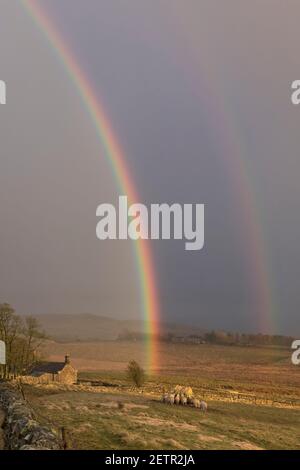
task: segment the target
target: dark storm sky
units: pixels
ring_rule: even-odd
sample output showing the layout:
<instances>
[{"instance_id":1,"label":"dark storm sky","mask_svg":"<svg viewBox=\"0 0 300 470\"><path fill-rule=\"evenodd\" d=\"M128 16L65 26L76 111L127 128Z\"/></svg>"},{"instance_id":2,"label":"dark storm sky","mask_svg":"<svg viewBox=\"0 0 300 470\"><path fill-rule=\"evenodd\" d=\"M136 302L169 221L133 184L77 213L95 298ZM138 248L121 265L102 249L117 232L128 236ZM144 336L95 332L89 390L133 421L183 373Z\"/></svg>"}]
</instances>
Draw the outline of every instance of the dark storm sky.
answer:
<instances>
[{"instance_id":1,"label":"dark storm sky","mask_svg":"<svg viewBox=\"0 0 300 470\"><path fill-rule=\"evenodd\" d=\"M152 241L163 319L231 330L258 331L261 327L261 291L265 291L271 306L269 331L295 334L299 332L300 190L299 128L300 109L290 103L290 84L299 77L299 2L290 0L284 4L278 0L243 2L232 0L224 2L208 0L111 1L105 0L44 0L39 2L67 41L105 106L124 151L141 200L146 204L163 202L205 203L205 248L199 252L186 252L182 241ZM131 242L97 242L95 235L97 205L102 202L115 202L120 193L89 118L72 82L43 35L16 0L2 0L0 22L0 79L7 80L8 104L0 109L0 257L0 299L11 302L19 312L46 313L90 312L126 318L140 317L139 294ZM252 214L243 203L243 184L250 184ZM259 248L253 248L245 219L254 233L260 233ZM257 264L264 266L266 286L259 286Z\"/></svg>"}]
</instances>

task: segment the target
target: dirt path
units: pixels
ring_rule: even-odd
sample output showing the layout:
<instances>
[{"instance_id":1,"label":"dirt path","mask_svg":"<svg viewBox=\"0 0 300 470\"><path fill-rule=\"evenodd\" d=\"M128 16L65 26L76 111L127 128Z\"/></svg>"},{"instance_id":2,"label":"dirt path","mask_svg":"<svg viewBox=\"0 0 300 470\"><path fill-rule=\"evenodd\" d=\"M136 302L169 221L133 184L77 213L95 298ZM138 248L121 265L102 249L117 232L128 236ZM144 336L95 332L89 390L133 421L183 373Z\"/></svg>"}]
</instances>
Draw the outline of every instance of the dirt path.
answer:
<instances>
[{"instance_id":1,"label":"dirt path","mask_svg":"<svg viewBox=\"0 0 300 470\"><path fill-rule=\"evenodd\" d=\"M4 412L0 409L0 450L3 450L4 448L4 432L2 428L4 422L5 416Z\"/></svg>"}]
</instances>

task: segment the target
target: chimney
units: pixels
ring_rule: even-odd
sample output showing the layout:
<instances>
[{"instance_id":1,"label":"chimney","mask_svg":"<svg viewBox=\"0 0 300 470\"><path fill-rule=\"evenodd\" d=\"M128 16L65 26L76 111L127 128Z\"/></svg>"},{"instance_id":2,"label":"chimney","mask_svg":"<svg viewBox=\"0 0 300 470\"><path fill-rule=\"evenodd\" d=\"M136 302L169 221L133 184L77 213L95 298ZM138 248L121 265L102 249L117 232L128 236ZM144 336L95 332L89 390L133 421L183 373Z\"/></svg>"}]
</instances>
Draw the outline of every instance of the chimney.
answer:
<instances>
[{"instance_id":1,"label":"chimney","mask_svg":"<svg viewBox=\"0 0 300 470\"><path fill-rule=\"evenodd\" d=\"M70 364L70 355L65 355L65 364Z\"/></svg>"}]
</instances>

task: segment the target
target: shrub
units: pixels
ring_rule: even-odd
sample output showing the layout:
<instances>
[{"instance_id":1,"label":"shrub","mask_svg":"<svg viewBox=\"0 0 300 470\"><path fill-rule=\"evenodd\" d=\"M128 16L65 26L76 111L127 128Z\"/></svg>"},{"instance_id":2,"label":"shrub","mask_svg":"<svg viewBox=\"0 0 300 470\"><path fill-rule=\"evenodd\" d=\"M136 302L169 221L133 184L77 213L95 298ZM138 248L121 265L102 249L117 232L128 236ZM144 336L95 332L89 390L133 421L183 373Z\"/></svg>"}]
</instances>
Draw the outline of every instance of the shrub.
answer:
<instances>
[{"instance_id":1,"label":"shrub","mask_svg":"<svg viewBox=\"0 0 300 470\"><path fill-rule=\"evenodd\" d=\"M146 378L144 369L135 361L133 360L131 361L130 361L127 367L127 375L129 379L133 382L135 386L140 387L144 384Z\"/></svg>"}]
</instances>

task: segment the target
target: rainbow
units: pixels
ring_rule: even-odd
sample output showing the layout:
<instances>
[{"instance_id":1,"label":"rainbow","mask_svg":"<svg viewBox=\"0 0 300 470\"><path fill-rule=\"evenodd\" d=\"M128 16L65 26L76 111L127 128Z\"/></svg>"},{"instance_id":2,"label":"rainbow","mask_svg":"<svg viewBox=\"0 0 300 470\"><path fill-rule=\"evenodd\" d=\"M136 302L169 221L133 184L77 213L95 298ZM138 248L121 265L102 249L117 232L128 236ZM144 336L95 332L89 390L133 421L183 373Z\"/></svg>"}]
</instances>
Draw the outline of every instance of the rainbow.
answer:
<instances>
[{"instance_id":1,"label":"rainbow","mask_svg":"<svg viewBox=\"0 0 300 470\"><path fill-rule=\"evenodd\" d=\"M175 18L180 18L180 27L171 32L179 39L178 44L179 57L183 56L189 69L195 69L196 74L187 74L195 95L199 93L199 97L212 117L212 126L217 129L218 140L222 146L222 153L225 163L226 177L232 178L232 183L235 189L240 223L251 279L255 305L253 313L254 321L260 332L274 332L276 319L276 310L267 255L266 245L264 241L261 219L246 161L244 157L249 150L245 146L238 126L238 122L224 96L213 81L214 74L209 67L203 67L203 63L197 64L198 56L193 47L198 44L198 40L192 36L191 28L188 27L190 21L183 22L184 15L191 14L181 3L179 9L174 7ZM86 109L90 116L110 164L121 192L127 195L130 203L138 200L137 193L128 168L125 157L102 104L74 55L43 9L38 4L38 0L21 0L21 2L37 26L46 37L78 92ZM140 288L141 304L147 337L147 366L152 370L158 367L157 346L155 340L159 332L159 302L152 257L149 242L138 240L134 245ZM165 12L170 15L172 8ZM199 87L199 77L203 86ZM203 88L208 92L203 94Z\"/></svg>"},{"instance_id":2,"label":"rainbow","mask_svg":"<svg viewBox=\"0 0 300 470\"><path fill-rule=\"evenodd\" d=\"M64 69L75 86L92 121L121 192L127 195L129 204L139 201L136 189L126 162L126 159L111 125L105 109L93 89L90 82L71 51L49 18L35 0L20 0L23 6L38 28L42 32L57 55ZM140 287L141 307L145 324L146 344L146 367L153 372L158 366L156 340L159 330L159 305L155 274L150 246L150 242L146 240L138 240L134 242L136 262Z\"/></svg>"},{"instance_id":3,"label":"rainbow","mask_svg":"<svg viewBox=\"0 0 300 470\"><path fill-rule=\"evenodd\" d=\"M199 46L199 38L195 28L191 27L197 17L192 9L186 7L185 2L174 2L171 7L164 6L162 13L168 17L172 35L177 39L177 47L178 55L181 59L181 67L189 69L190 73L184 76L190 80L190 86L196 97L204 104L204 108L209 111L206 116L216 133L216 141L221 143L220 153L224 159L226 176L232 183L237 202L237 213L242 237L244 241L247 266L251 277L250 281L254 304L253 309L253 323L259 332L274 334L278 332L279 324L277 318L276 296L272 278L271 263L268 255L267 244L264 239L263 226L263 221L250 172L247 166L247 156L250 157L251 151L246 145L239 124L239 116L235 115L230 102L220 88L218 81L218 76L209 56L205 54Z\"/></svg>"}]
</instances>

